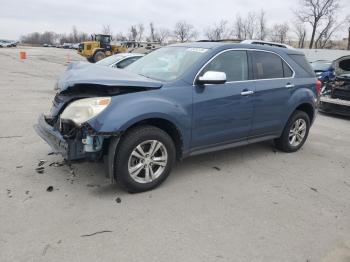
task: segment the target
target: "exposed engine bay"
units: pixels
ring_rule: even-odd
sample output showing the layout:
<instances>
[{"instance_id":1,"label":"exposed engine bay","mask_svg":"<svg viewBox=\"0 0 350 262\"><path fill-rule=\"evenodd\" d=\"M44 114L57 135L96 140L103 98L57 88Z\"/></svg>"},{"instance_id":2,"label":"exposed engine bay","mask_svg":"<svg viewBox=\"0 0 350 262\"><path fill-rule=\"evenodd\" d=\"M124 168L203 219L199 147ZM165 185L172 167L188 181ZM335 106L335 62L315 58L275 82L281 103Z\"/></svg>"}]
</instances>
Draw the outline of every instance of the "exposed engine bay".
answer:
<instances>
[{"instance_id":1,"label":"exposed engine bay","mask_svg":"<svg viewBox=\"0 0 350 262\"><path fill-rule=\"evenodd\" d=\"M350 115L350 56L344 56L334 61L333 64L335 75L333 79L326 83L322 90L320 101L320 110L326 112L339 114L344 115Z\"/></svg>"}]
</instances>

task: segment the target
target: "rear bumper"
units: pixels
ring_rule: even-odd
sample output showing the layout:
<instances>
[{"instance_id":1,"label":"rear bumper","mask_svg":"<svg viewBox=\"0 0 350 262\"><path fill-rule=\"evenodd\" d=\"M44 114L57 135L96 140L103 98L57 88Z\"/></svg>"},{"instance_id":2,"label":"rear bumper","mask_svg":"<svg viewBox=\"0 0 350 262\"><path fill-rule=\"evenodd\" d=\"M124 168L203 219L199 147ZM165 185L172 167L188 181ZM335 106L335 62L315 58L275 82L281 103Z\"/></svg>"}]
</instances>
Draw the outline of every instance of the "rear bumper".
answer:
<instances>
[{"instance_id":1,"label":"rear bumper","mask_svg":"<svg viewBox=\"0 0 350 262\"><path fill-rule=\"evenodd\" d=\"M319 107L319 111L327 113L337 114L346 116L350 116L350 101L349 101L338 99L331 98L327 96L321 96L320 101Z\"/></svg>"}]
</instances>

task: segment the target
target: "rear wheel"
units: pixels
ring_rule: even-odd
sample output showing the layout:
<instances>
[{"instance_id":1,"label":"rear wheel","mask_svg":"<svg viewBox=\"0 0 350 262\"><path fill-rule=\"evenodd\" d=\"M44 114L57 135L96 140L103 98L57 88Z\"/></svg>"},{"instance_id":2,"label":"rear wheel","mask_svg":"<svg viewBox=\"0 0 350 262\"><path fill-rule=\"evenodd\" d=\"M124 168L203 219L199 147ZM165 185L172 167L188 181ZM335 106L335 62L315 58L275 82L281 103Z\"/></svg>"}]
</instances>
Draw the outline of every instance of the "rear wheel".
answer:
<instances>
[{"instance_id":1,"label":"rear wheel","mask_svg":"<svg viewBox=\"0 0 350 262\"><path fill-rule=\"evenodd\" d=\"M277 148L285 152L294 152L300 149L303 145L307 139L310 127L310 120L308 114L302 111L296 110L293 114L288 121L280 138L275 140L275 144Z\"/></svg>"},{"instance_id":2,"label":"rear wheel","mask_svg":"<svg viewBox=\"0 0 350 262\"><path fill-rule=\"evenodd\" d=\"M131 130L122 138L116 152L116 161L115 165L116 169L115 177L118 184L129 192L136 193L150 190L161 184L168 176L175 161L175 147L171 138L167 133L160 129L152 126L142 126Z\"/></svg>"},{"instance_id":3,"label":"rear wheel","mask_svg":"<svg viewBox=\"0 0 350 262\"><path fill-rule=\"evenodd\" d=\"M100 51L98 51L94 54L93 58L94 62L97 62L105 58L106 57L104 52Z\"/></svg>"}]
</instances>

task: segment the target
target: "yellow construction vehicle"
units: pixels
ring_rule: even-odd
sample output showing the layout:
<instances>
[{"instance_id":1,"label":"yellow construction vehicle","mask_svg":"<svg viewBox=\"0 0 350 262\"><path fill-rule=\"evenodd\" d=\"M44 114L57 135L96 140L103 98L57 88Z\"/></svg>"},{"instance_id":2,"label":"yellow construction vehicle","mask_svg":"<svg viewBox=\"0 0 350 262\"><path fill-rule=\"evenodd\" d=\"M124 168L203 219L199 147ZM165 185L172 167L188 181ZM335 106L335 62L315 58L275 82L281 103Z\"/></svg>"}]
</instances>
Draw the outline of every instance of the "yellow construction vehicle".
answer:
<instances>
[{"instance_id":1,"label":"yellow construction vehicle","mask_svg":"<svg viewBox=\"0 0 350 262\"><path fill-rule=\"evenodd\" d=\"M120 45L112 45L111 42L111 35L97 34L93 35L92 36L92 40L90 41L86 41L79 44L78 53L79 54L85 57L86 57L89 62L94 63L108 56L118 53L122 53L127 51L127 47Z\"/></svg>"}]
</instances>

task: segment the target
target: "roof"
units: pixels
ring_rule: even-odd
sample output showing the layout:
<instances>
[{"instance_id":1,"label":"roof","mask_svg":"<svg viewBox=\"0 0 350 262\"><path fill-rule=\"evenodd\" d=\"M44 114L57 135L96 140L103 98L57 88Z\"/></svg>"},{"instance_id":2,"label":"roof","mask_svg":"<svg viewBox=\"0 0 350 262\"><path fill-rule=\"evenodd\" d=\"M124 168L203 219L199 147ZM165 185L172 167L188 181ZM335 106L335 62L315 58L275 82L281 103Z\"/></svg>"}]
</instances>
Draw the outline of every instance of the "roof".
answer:
<instances>
[{"instance_id":1,"label":"roof","mask_svg":"<svg viewBox=\"0 0 350 262\"><path fill-rule=\"evenodd\" d=\"M295 49L284 48L278 47L274 47L265 45L255 44L234 43L216 42L190 42L186 43L174 44L170 46L181 46L191 48L196 48L217 49L237 49L241 48L248 49L254 49L270 51L278 53L297 54L303 54L303 53Z\"/></svg>"}]
</instances>

